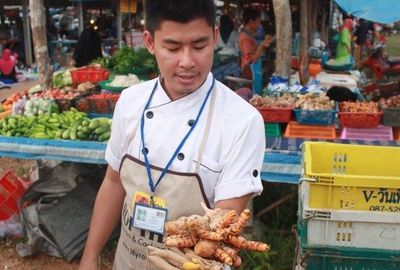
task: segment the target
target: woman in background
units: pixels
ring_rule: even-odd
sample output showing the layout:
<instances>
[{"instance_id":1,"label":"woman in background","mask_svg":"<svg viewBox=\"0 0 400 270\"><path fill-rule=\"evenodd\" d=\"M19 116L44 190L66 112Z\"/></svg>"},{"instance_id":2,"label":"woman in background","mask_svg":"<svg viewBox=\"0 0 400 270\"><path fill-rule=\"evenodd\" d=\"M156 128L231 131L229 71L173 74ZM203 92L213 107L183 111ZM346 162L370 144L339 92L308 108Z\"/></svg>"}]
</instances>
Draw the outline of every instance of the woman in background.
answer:
<instances>
[{"instance_id":1,"label":"woman in background","mask_svg":"<svg viewBox=\"0 0 400 270\"><path fill-rule=\"evenodd\" d=\"M98 34L92 27L87 27L89 28L84 29L81 34L76 48L74 52L75 67L81 67L90 64L90 62L99 57L102 57L101 42L100 38Z\"/></svg>"},{"instance_id":2,"label":"woman in background","mask_svg":"<svg viewBox=\"0 0 400 270\"><path fill-rule=\"evenodd\" d=\"M4 82L5 83L13 83L17 81L16 76L16 72L15 68L17 61L17 55L11 53L10 49L5 49L3 52L2 56L0 59L0 81Z\"/></svg>"},{"instance_id":3,"label":"woman in background","mask_svg":"<svg viewBox=\"0 0 400 270\"><path fill-rule=\"evenodd\" d=\"M259 59L263 53L264 49L270 45L272 41L272 36L268 35L265 36L264 41L263 39L258 46L255 37L258 29L261 24L261 13L255 9L245 8L242 17L244 25L239 35L239 46L241 58L241 65L242 71L245 66L256 63Z\"/></svg>"}]
</instances>

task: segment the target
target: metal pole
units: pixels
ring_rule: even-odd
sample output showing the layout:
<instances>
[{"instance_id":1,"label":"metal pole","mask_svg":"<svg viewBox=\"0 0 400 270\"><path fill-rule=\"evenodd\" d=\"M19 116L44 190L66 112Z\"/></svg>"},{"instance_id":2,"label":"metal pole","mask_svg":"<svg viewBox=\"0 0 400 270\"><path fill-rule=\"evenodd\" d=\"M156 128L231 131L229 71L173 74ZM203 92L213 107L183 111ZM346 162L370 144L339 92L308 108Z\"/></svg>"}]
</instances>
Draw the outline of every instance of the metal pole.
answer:
<instances>
[{"instance_id":1,"label":"metal pole","mask_svg":"<svg viewBox=\"0 0 400 270\"><path fill-rule=\"evenodd\" d=\"M84 27L84 20L83 7L82 0L80 0L78 4L78 8L79 24L79 33L81 33L83 31Z\"/></svg>"},{"instance_id":2,"label":"metal pole","mask_svg":"<svg viewBox=\"0 0 400 270\"><path fill-rule=\"evenodd\" d=\"M117 6L116 16L117 34L118 43L119 47L122 47L122 22L120 6L120 1L118 1Z\"/></svg>"},{"instance_id":3,"label":"metal pole","mask_svg":"<svg viewBox=\"0 0 400 270\"><path fill-rule=\"evenodd\" d=\"M24 44L25 56L25 61L27 65L32 65L33 62L32 47L31 31L30 24L30 20L28 12L28 1L30 0L24 0L23 3L23 11L22 9L23 15L23 19L22 17L23 23Z\"/></svg>"},{"instance_id":4,"label":"metal pole","mask_svg":"<svg viewBox=\"0 0 400 270\"><path fill-rule=\"evenodd\" d=\"M131 2L132 1L128 0L128 23L129 21L128 26L128 30L131 30L132 29L132 25L131 20L132 19L131 16Z\"/></svg>"}]
</instances>

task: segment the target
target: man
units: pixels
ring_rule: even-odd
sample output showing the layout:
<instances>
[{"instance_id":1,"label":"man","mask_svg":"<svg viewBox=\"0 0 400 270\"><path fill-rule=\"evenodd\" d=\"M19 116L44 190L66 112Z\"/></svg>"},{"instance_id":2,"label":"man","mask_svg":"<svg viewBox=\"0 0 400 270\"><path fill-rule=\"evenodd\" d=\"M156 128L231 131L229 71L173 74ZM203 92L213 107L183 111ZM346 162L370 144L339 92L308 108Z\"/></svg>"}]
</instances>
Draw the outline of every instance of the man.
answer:
<instances>
[{"instance_id":1,"label":"man","mask_svg":"<svg viewBox=\"0 0 400 270\"><path fill-rule=\"evenodd\" d=\"M213 0L150 0L144 4L146 26L144 41L150 53L155 55L160 71L160 77L124 90L115 108L111 137L106 150L106 159L109 164L105 178L97 196L88 238L79 269L98 269L98 257L109 236L121 217L122 226L113 269L146 269L146 246L162 246L162 233L154 229L157 225L166 221L158 219L167 215L169 220L193 214L204 214L200 202L212 207L242 211L250 199L262 191L260 175L265 145L262 118L256 110L228 88L214 80L210 72L213 60L213 52L217 43L218 31L215 27L215 8ZM152 209L160 210L163 214L154 216L154 223L142 224L146 214L151 215ZM143 203L143 197L148 198L149 204ZM140 213L140 220L134 217Z\"/></svg>"}]
</instances>

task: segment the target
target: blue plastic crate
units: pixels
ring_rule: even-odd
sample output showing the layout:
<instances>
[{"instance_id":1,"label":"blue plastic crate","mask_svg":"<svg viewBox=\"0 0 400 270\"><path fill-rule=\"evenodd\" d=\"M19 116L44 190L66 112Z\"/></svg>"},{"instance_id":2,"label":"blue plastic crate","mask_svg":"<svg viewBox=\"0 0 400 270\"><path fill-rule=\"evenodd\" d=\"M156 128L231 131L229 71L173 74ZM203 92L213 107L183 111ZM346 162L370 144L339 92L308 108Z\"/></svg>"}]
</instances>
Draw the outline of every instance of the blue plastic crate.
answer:
<instances>
[{"instance_id":1,"label":"blue plastic crate","mask_svg":"<svg viewBox=\"0 0 400 270\"><path fill-rule=\"evenodd\" d=\"M297 122L301 124L318 125L333 125L335 122L337 111L338 110L310 110L294 109L295 115Z\"/></svg>"}]
</instances>

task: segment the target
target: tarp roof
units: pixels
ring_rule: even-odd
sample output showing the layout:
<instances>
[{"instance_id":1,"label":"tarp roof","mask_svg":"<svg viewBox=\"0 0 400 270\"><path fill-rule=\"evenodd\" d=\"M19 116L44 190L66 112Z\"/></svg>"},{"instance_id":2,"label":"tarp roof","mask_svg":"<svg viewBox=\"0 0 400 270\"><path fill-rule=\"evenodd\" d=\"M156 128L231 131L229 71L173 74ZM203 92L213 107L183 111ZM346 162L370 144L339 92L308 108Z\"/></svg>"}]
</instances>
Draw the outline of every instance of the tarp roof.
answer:
<instances>
[{"instance_id":1,"label":"tarp roof","mask_svg":"<svg viewBox=\"0 0 400 270\"><path fill-rule=\"evenodd\" d=\"M382 23L386 24L395 22L400 21L400 0L356 0L358 1L350 0L334 0L344 11L357 17L363 18L370 21Z\"/></svg>"}]
</instances>

